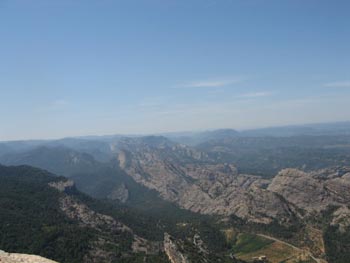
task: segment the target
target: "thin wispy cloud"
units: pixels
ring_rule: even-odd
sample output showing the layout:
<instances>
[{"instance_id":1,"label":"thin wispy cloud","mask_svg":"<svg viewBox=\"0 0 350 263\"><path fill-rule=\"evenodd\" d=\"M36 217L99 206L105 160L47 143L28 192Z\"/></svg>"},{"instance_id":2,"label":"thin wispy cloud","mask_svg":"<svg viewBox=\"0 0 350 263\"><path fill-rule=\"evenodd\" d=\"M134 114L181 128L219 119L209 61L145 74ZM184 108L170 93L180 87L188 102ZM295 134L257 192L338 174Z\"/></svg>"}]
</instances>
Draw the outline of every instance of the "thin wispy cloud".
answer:
<instances>
[{"instance_id":1,"label":"thin wispy cloud","mask_svg":"<svg viewBox=\"0 0 350 263\"><path fill-rule=\"evenodd\" d=\"M264 91L262 92L254 92L242 94L237 97L246 98L252 98L263 97L270 96L271 94L271 92Z\"/></svg>"},{"instance_id":2,"label":"thin wispy cloud","mask_svg":"<svg viewBox=\"0 0 350 263\"><path fill-rule=\"evenodd\" d=\"M232 78L230 79L226 79L206 80L202 80L190 82L184 84L177 87L188 88L217 88L226 86L234 84L240 83L245 79L241 78Z\"/></svg>"},{"instance_id":3,"label":"thin wispy cloud","mask_svg":"<svg viewBox=\"0 0 350 263\"><path fill-rule=\"evenodd\" d=\"M69 104L70 103L66 100L62 99L59 99L52 101L47 107L48 110L61 110L66 108Z\"/></svg>"},{"instance_id":4,"label":"thin wispy cloud","mask_svg":"<svg viewBox=\"0 0 350 263\"><path fill-rule=\"evenodd\" d=\"M53 101L51 105L54 107L58 107L67 105L68 103L67 101L62 99L58 99L58 100Z\"/></svg>"},{"instance_id":5,"label":"thin wispy cloud","mask_svg":"<svg viewBox=\"0 0 350 263\"><path fill-rule=\"evenodd\" d=\"M341 81L337 82L333 82L327 83L324 85L325 87L336 88L350 88L350 81Z\"/></svg>"}]
</instances>

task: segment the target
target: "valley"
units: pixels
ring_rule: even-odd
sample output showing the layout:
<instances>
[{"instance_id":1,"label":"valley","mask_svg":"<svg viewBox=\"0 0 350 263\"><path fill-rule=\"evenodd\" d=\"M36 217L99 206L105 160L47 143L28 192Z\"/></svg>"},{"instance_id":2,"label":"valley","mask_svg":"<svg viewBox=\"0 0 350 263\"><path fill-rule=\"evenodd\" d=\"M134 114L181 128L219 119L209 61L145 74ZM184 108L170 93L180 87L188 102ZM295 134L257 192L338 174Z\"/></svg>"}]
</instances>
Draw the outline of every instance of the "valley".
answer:
<instances>
[{"instance_id":1,"label":"valley","mask_svg":"<svg viewBox=\"0 0 350 263\"><path fill-rule=\"evenodd\" d=\"M0 0L0 263L350 263L350 0L54 0Z\"/></svg>"},{"instance_id":2,"label":"valley","mask_svg":"<svg viewBox=\"0 0 350 263\"><path fill-rule=\"evenodd\" d=\"M182 263L193 262L252 262L262 256L272 263L289 262L346 263L349 243L338 240L348 240L350 227L350 168L347 164L347 148L338 147L340 141L348 140L347 136L334 138L330 136L322 139L314 135L306 146L303 136L266 138L237 137L237 133L214 133L217 138L201 136L198 144L184 144L163 136L127 137L114 137L106 139L74 139L34 143L19 142L0 144L3 153L0 157L0 163L19 167L2 167L3 172L2 181L11 179L12 169L17 171L12 179L32 178L34 185L29 187L44 187L41 177L35 174L47 174L46 185L55 192L53 202L57 213L73 227L71 231L81 238L66 251L67 257L60 257L60 250L58 240L69 236L64 225L51 234L52 226L57 224L49 220L46 235L51 235L52 243L50 250L19 243L15 246L9 244L9 239L3 234L1 248L7 251L40 255L61 262L72 262L70 257L79 258L81 262L160 262ZM267 162L259 164L272 171L270 167L284 167L273 175L258 173L245 173L246 168L235 156L249 155L253 166L257 159L250 157L271 148L282 157L274 159L278 164ZM320 155L317 149L335 145L332 150L338 152L329 163L329 155ZM284 153L292 149L295 153L293 159L300 158L296 163L284 163ZM324 165L304 165L313 158L318 158ZM3 224L15 220L2 216ZM304 152L310 157L302 163L303 155L298 152ZM239 147L240 152L232 154L243 141L245 146ZM49 171L38 170L22 165L28 165ZM311 150L318 153L310 156ZM8 194L13 195L7 185ZM3 210L2 214L8 214L8 210ZM19 225L12 228L16 232ZM231 140L237 141L231 146Z\"/></svg>"}]
</instances>

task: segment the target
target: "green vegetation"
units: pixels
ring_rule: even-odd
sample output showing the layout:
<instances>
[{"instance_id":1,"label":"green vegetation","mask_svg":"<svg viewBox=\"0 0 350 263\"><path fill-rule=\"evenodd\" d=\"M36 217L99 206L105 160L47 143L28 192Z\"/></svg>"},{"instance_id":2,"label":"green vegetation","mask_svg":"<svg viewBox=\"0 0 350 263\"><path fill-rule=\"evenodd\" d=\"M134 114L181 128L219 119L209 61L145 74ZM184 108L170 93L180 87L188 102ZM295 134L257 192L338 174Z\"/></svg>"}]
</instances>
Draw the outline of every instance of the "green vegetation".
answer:
<instances>
[{"instance_id":1,"label":"green vegetation","mask_svg":"<svg viewBox=\"0 0 350 263\"><path fill-rule=\"evenodd\" d=\"M94 232L80 227L76 224L68 219L60 212L58 204L59 193L51 189L47 184L51 181L60 179L51 176L40 170L24 166L13 168L9 168L0 166L0 243L0 247L6 251L38 254L62 262L81 262L84 256L89 251L89 241L94 237Z\"/></svg>"},{"instance_id":2,"label":"green vegetation","mask_svg":"<svg viewBox=\"0 0 350 263\"><path fill-rule=\"evenodd\" d=\"M140 253L127 258L125 258L119 259L111 263L170 263L167 256L163 253L161 253L158 255L151 256L153 255L147 256L142 253Z\"/></svg>"},{"instance_id":3,"label":"green vegetation","mask_svg":"<svg viewBox=\"0 0 350 263\"><path fill-rule=\"evenodd\" d=\"M133 237L128 232L114 233L108 233L108 225L103 233L90 227L83 227L73 220L68 219L61 211L59 207L59 198L63 194L48 186L49 182L66 179L52 175L45 171L27 166L13 167L0 166L0 248L12 252L36 254L64 263L83 262L84 257L90 252L101 233L104 239L109 241L101 249L110 253L116 262L147 262L154 263L168 261L163 252L158 255L149 256L132 253L131 244ZM143 191L132 200L139 200L144 195L155 203L150 203L146 208L136 202L132 203L134 207L94 199L78 191L70 191L70 195L84 203L94 211L109 215L126 224L138 235L149 240L162 241L165 231L186 243L186 255L193 260L200 256L197 249L192 242L194 235L199 233L210 253L208 257L211 262L223 262L227 261L228 247L225 238L214 218L200 215L181 209L171 203L161 200L153 191Z\"/></svg>"},{"instance_id":4,"label":"green vegetation","mask_svg":"<svg viewBox=\"0 0 350 263\"><path fill-rule=\"evenodd\" d=\"M295 218L290 221L288 225L283 225L279 224L276 220L273 221L269 224L263 224L248 222L237 217L233 215L231 215L230 219L227 224L231 227L238 228L241 232L254 233L259 233L273 236L279 238L279 239L288 241L289 243L293 243L297 245L300 238L300 233L304 231L305 225L301 222Z\"/></svg>"},{"instance_id":5,"label":"green vegetation","mask_svg":"<svg viewBox=\"0 0 350 263\"><path fill-rule=\"evenodd\" d=\"M265 177L274 177L281 169L288 168L298 168L308 171L320 169L332 166L340 166L345 165L350 162L350 136L346 135L341 135L337 136L303 136L281 137L237 137L235 138L210 141L197 146L200 150L207 152L211 157L219 162L223 162L232 163L236 165L240 173L244 173L258 175Z\"/></svg>"},{"instance_id":6,"label":"green vegetation","mask_svg":"<svg viewBox=\"0 0 350 263\"><path fill-rule=\"evenodd\" d=\"M66 160L71 151L59 149L59 158L53 158L57 154L51 153L48 159L55 159L46 166L52 171L59 171L76 182L77 188L92 197L77 191L70 193L95 211L109 215L129 226L137 235L152 241L162 241L165 231L184 244L183 251L194 262L200 262L201 255L193 244L193 235L199 234L209 252L209 262L225 262L230 252L246 254L257 252L266 248L273 242L253 234L261 233L273 236L297 246L308 242L305 232L307 223L324 229L324 239L328 261L334 263L346 263L350 257L350 229L341 233L336 226L329 226L335 208L331 208L320 217L314 218L306 218L302 222L296 218L291 218L289 224L282 225L275 221L268 225L249 223L234 216L226 223L218 223L220 218L205 216L190 212L160 198L157 192L149 189L137 183L114 163L104 163L96 161L87 154L78 155L82 162L78 166ZM66 217L60 210L58 206L59 193L48 186L48 182L65 179L40 170L25 166L11 168L0 166L0 248L8 251L37 254L63 262L82 262L85 255L91 251L92 244L101 235L95 229L81 226ZM284 167L294 167L308 170L343 164L350 161L350 136L332 138L323 136L315 137L300 136L287 138L238 138L223 142L210 142L199 146L217 161L232 162L237 163L239 171L271 177ZM162 254L151 256L131 253L131 245L133 238L131 234L107 235L108 242L103 249L112 252L115 262L166 262L166 256ZM125 204L105 199L107 195L123 183L129 192L129 198ZM239 229L240 233L231 240L227 241L221 229L232 228ZM37 164L44 165L46 157L49 153L49 149L41 149L36 152L39 156ZM223 151L211 151L213 147L224 147Z\"/></svg>"},{"instance_id":7,"label":"green vegetation","mask_svg":"<svg viewBox=\"0 0 350 263\"><path fill-rule=\"evenodd\" d=\"M339 231L337 226L328 226L325 231L324 234L324 238L326 250L327 258L329 262L336 263L348 263L350 258L350 227L347 228L345 232L341 232Z\"/></svg>"},{"instance_id":8,"label":"green vegetation","mask_svg":"<svg viewBox=\"0 0 350 263\"><path fill-rule=\"evenodd\" d=\"M238 235L237 240L233 247L233 250L235 254L240 253L250 253L259 250L268 245L274 242L268 239L252 234L247 233L243 233Z\"/></svg>"},{"instance_id":9,"label":"green vegetation","mask_svg":"<svg viewBox=\"0 0 350 263\"><path fill-rule=\"evenodd\" d=\"M111 255L111 260L117 262L167 262L163 253L152 256L146 256L142 254L133 254L131 248L133 237L129 232L109 232L107 225L105 231L101 232L89 227L83 227L75 221L67 218L61 211L59 207L59 198L62 194L47 185L50 181L65 180L64 178L56 177L44 171L27 166L13 167L8 167L0 166L0 245L1 249L11 252L35 254L39 255L64 263L74 263L83 262L85 258L95 246L95 241L102 235L109 243L97 248L112 254ZM78 192L75 192L75 197L85 200L91 199Z\"/></svg>"},{"instance_id":10,"label":"green vegetation","mask_svg":"<svg viewBox=\"0 0 350 263\"><path fill-rule=\"evenodd\" d=\"M184 242L184 253L194 262L201 262L196 260L202 256L198 253L198 249L194 246L192 241L195 234L199 234L201 238L205 243L210 253L208 256L211 262L225 262L227 256L229 252L229 248L224 235L220 230L221 226L216 223L217 218L205 216L187 211L179 208L173 204L156 198L154 206L150 204L147 209L139 207L132 208L122 204L118 204L106 201L102 202L98 200L90 198L86 196L80 196L87 204L96 211L113 216L123 222L127 222L128 226L132 228L136 234L149 240L162 241L164 236L164 231L170 234L175 238Z\"/></svg>"}]
</instances>

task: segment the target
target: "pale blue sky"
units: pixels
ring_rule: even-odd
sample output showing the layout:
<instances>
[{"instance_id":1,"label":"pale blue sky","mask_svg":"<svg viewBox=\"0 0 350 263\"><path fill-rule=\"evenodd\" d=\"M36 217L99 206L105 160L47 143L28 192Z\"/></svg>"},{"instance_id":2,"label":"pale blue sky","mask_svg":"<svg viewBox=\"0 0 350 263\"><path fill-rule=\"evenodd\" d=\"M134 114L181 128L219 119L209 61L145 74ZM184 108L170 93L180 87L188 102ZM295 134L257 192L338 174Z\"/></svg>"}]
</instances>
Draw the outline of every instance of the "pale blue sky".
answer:
<instances>
[{"instance_id":1,"label":"pale blue sky","mask_svg":"<svg viewBox=\"0 0 350 263\"><path fill-rule=\"evenodd\" d=\"M0 140L38 138L50 138L94 134L139 133L227 128L241 129L277 125L350 120L350 0L219 0L94 0L0 0Z\"/></svg>"}]
</instances>

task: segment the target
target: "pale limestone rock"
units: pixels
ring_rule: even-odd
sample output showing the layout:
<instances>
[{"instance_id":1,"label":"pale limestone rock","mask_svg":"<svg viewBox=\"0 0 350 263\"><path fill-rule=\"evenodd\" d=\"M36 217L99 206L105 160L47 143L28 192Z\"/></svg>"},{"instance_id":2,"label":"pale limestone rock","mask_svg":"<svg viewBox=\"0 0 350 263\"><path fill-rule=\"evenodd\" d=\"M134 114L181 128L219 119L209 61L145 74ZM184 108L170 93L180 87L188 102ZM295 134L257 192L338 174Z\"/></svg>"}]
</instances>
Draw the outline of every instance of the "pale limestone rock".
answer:
<instances>
[{"instance_id":1,"label":"pale limestone rock","mask_svg":"<svg viewBox=\"0 0 350 263\"><path fill-rule=\"evenodd\" d=\"M333 213L333 219L331 223L331 225L336 225L339 227L339 231L343 233L347 230L346 229L350 226L350 210L347 206L343 206L339 208Z\"/></svg>"},{"instance_id":2,"label":"pale limestone rock","mask_svg":"<svg viewBox=\"0 0 350 263\"><path fill-rule=\"evenodd\" d=\"M61 181L48 183L50 184L48 185L56 189L61 192L65 192L66 191L74 188L75 186L73 181L71 180L67 180L65 181Z\"/></svg>"},{"instance_id":3,"label":"pale limestone rock","mask_svg":"<svg viewBox=\"0 0 350 263\"><path fill-rule=\"evenodd\" d=\"M113 200L117 200L123 203L124 203L128 200L129 194L129 192L124 183L119 186L118 186L106 197L109 199Z\"/></svg>"},{"instance_id":4,"label":"pale limestone rock","mask_svg":"<svg viewBox=\"0 0 350 263\"><path fill-rule=\"evenodd\" d=\"M171 263L190 263L186 256L181 253L177 245L169 234L165 233L164 236L164 250L169 259Z\"/></svg>"},{"instance_id":5,"label":"pale limestone rock","mask_svg":"<svg viewBox=\"0 0 350 263\"><path fill-rule=\"evenodd\" d=\"M119 159L123 159L123 163L128 163L128 166L124 166L124 170L137 182L151 189L158 191L161 197L169 201L177 203L180 207L205 214L218 214L226 216L233 214L250 221L262 223L270 223L275 217L282 221L287 221L294 209L274 193L265 189L269 182L256 176L246 175L239 175L236 168L231 164L211 164L207 162L201 163L192 158L200 158L201 154L188 150L183 145L179 154L176 147L160 148L141 145L137 147L124 145L125 149L121 151ZM128 156L127 160L124 159Z\"/></svg>"},{"instance_id":6,"label":"pale limestone rock","mask_svg":"<svg viewBox=\"0 0 350 263\"><path fill-rule=\"evenodd\" d=\"M3 263L57 263L56 261L50 260L39 256L26 254L12 253L7 253L1 250L0 251L0 262Z\"/></svg>"},{"instance_id":7,"label":"pale limestone rock","mask_svg":"<svg viewBox=\"0 0 350 263\"><path fill-rule=\"evenodd\" d=\"M268 190L277 193L285 198L289 202L304 210L308 211L310 213L315 212L319 213L321 211L325 210L330 206L340 206L350 203L350 175L349 173L336 177L334 175L334 171L327 171L323 170L311 173L306 173L296 169L284 169L276 176L268 187Z\"/></svg>"}]
</instances>

